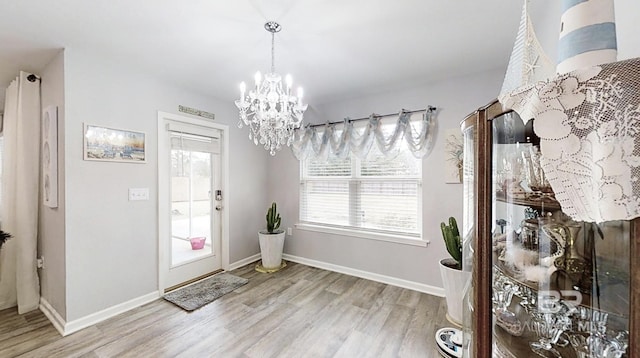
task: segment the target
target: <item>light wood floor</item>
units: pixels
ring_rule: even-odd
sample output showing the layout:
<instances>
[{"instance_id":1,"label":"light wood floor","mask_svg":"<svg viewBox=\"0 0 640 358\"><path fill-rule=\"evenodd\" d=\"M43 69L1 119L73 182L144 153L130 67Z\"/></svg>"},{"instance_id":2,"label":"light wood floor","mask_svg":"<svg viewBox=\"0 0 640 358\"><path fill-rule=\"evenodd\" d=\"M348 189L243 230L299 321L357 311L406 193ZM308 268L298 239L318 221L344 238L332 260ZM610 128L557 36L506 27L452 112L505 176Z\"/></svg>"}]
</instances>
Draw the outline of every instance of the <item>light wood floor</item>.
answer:
<instances>
[{"instance_id":1,"label":"light wood floor","mask_svg":"<svg viewBox=\"0 0 640 358\"><path fill-rule=\"evenodd\" d=\"M39 310L20 316L12 309L0 311L0 357L252 357L438 357L433 340L436 329L450 325L445 319L445 304L444 299L413 291L289 262L288 268L273 274L263 274L253 271L255 263L236 270L231 273L250 279L248 284L202 308L189 313L161 299L62 338Z\"/></svg>"}]
</instances>

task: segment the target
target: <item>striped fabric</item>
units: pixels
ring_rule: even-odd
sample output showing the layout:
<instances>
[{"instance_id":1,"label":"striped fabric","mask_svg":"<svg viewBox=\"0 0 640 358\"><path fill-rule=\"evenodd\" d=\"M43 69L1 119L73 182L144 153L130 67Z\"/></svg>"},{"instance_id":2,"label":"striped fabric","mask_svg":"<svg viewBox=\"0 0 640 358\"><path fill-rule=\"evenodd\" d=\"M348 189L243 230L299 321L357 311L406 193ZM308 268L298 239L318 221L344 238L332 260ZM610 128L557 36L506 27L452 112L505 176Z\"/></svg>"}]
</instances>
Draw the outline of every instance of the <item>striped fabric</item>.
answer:
<instances>
[{"instance_id":1,"label":"striped fabric","mask_svg":"<svg viewBox=\"0 0 640 358\"><path fill-rule=\"evenodd\" d=\"M617 61L617 52L616 31L614 17L614 5L613 0L563 0L559 45L557 73L566 73L576 69Z\"/></svg>"}]
</instances>

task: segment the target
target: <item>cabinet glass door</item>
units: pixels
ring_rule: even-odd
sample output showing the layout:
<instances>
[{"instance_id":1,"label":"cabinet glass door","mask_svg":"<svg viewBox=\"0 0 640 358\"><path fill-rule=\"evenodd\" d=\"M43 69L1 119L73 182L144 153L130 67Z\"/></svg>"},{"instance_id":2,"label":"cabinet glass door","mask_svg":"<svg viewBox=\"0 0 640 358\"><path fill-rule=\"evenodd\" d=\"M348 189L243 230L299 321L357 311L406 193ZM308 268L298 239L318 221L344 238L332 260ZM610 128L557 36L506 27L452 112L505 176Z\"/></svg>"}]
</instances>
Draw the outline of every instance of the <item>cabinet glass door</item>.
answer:
<instances>
[{"instance_id":1,"label":"cabinet glass door","mask_svg":"<svg viewBox=\"0 0 640 358\"><path fill-rule=\"evenodd\" d=\"M628 344L629 320L629 274L630 224L625 221L599 223L575 221L563 213L544 172L538 140L533 131L533 121L524 123L515 112L508 112L491 120L491 234L482 244L491 244L492 280L491 284L492 322L492 349L494 356L505 357L618 357L625 356Z\"/></svg>"},{"instance_id":2,"label":"cabinet glass door","mask_svg":"<svg viewBox=\"0 0 640 358\"><path fill-rule=\"evenodd\" d=\"M474 347L473 328L472 320L474 312L473 288L471 280L471 273L473 269L474 249L474 234L476 218L475 211L475 151L474 144L476 140L476 131L475 122L477 113L473 113L462 123L463 143L463 173L462 177L463 181L463 223L461 235L463 251L462 270L468 273L469 280L464 287L463 296L463 357L474 357Z\"/></svg>"}]
</instances>

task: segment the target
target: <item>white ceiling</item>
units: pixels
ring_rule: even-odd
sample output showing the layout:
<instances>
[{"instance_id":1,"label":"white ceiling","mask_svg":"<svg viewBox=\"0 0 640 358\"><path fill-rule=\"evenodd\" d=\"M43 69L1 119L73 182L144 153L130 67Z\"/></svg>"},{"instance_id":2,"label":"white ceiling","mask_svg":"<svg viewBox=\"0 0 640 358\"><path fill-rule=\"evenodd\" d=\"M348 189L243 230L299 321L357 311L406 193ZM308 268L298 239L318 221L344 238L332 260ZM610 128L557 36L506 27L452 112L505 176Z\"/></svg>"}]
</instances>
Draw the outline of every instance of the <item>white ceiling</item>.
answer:
<instances>
[{"instance_id":1,"label":"white ceiling","mask_svg":"<svg viewBox=\"0 0 640 358\"><path fill-rule=\"evenodd\" d=\"M295 84L304 85L306 102L314 104L326 103L344 97L353 97L506 66L517 30L522 2L515 0L360 0L99 0L0 0L0 88L6 87L20 70L38 73L61 48L83 49L113 58L137 70L149 72L179 86L229 101L238 96L239 81L251 83L255 70L268 71L270 64L270 35L262 28L267 19L280 22L284 29L276 35L276 70L282 74L291 73ZM558 0L540 0L531 4L532 14L543 16L549 4Z\"/></svg>"}]
</instances>

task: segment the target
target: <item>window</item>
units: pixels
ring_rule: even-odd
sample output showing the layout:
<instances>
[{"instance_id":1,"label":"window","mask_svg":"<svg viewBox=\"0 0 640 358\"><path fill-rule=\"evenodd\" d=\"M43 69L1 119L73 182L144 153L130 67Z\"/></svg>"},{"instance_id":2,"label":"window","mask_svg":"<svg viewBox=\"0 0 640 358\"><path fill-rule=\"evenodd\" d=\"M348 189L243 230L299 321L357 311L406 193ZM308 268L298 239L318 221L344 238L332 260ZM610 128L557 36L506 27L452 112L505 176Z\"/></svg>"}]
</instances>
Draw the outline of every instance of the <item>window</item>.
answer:
<instances>
[{"instance_id":1,"label":"window","mask_svg":"<svg viewBox=\"0 0 640 358\"><path fill-rule=\"evenodd\" d=\"M393 157L386 159L374 143L366 159L361 160L351 153L347 158L330 157L327 161L310 158L301 163L300 223L330 228L345 229L349 231L402 237L416 240L421 238L421 174L422 160L414 157L402 144ZM382 129L388 132L394 129L393 123Z\"/></svg>"}]
</instances>

